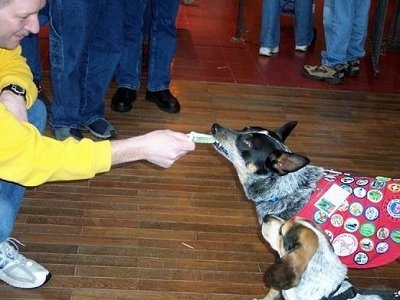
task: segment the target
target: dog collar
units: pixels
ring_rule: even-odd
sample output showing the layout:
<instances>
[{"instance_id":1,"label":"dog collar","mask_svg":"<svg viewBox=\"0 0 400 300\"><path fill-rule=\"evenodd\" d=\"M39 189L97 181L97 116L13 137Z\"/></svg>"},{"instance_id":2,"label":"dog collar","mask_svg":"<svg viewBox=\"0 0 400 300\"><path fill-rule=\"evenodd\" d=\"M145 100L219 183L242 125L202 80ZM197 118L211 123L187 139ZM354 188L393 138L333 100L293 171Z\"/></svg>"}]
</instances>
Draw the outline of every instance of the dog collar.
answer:
<instances>
[{"instance_id":1,"label":"dog collar","mask_svg":"<svg viewBox=\"0 0 400 300\"><path fill-rule=\"evenodd\" d=\"M343 282L341 283L340 283L336 289L326 297L321 298L321 300L341 300L352 299L357 296L357 291L352 284L348 289L341 293L336 295L335 294L341 287ZM351 282L347 279L344 280L348 282L351 284Z\"/></svg>"}]
</instances>

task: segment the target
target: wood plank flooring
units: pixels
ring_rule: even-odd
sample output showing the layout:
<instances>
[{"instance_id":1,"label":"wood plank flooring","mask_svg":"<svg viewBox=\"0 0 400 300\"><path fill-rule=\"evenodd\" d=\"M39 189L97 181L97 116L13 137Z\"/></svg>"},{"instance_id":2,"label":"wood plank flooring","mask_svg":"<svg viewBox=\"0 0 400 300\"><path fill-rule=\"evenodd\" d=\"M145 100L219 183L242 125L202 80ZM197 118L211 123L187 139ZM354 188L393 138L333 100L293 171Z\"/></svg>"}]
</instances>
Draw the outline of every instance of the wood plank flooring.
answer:
<instances>
[{"instance_id":1,"label":"wood plank flooring","mask_svg":"<svg viewBox=\"0 0 400 300\"><path fill-rule=\"evenodd\" d=\"M263 283L263 272L274 259L274 255L260 238L259 229L252 204L246 200L232 166L208 145L197 145L196 150L181 159L169 169L160 169L144 162L126 164L87 181L49 183L27 191L13 235L26 245L20 252L41 263L52 272L53 277L47 285L39 289L24 291L0 284L0 299L189 299L193 300L248 299L264 296L267 288ZM287 142L292 150L309 156L313 164L359 174L400 177L400 100L398 95L269 87L267 86L175 80L171 88L181 101L182 111L177 115L163 113L145 99L142 90L132 112L122 114L111 111L109 105L115 86L111 86L106 100L106 116L116 128L120 137L140 134L154 129L167 128L186 132L195 131L208 133L213 123L217 122L239 129L247 125L256 125L275 128L289 120L298 120L299 124ZM370 270L350 270L350 277L357 286L377 288L400 288L400 261L387 266Z\"/></svg>"}]
</instances>

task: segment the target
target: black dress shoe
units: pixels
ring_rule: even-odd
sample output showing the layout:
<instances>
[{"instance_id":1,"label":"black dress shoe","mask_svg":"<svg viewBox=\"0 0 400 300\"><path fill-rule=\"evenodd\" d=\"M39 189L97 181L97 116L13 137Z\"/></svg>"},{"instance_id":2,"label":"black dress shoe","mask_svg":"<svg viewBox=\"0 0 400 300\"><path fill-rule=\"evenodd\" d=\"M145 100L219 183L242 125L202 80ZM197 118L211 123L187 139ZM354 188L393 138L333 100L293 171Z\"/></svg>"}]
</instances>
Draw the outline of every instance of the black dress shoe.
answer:
<instances>
[{"instance_id":1,"label":"black dress shoe","mask_svg":"<svg viewBox=\"0 0 400 300\"><path fill-rule=\"evenodd\" d=\"M158 91L152 92L147 90L146 93L146 99L151 102L155 103L161 110L170 113L176 113L180 111L180 105L176 97L172 95L172 94L169 89Z\"/></svg>"},{"instance_id":2,"label":"black dress shoe","mask_svg":"<svg viewBox=\"0 0 400 300\"><path fill-rule=\"evenodd\" d=\"M127 88L118 88L113 97L111 103L111 109L118 112L127 112L131 110L133 102L136 100L137 95L135 90Z\"/></svg>"}]
</instances>

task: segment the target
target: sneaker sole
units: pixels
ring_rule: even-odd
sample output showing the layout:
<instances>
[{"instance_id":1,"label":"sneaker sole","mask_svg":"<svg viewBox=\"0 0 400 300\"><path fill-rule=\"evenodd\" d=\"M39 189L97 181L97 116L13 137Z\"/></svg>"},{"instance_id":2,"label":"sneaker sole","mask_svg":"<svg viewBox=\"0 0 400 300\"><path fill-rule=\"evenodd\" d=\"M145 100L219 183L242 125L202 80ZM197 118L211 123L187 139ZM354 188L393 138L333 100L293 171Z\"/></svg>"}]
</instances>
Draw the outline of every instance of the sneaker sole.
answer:
<instances>
[{"instance_id":1,"label":"sneaker sole","mask_svg":"<svg viewBox=\"0 0 400 300\"><path fill-rule=\"evenodd\" d=\"M310 74L305 70L303 68L302 73L303 77L310 79L314 79L315 80L329 82L327 83L338 85L343 83L343 79L335 78L324 78L316 76L314 76Z\"/></svg>"},{"instance_id":2,"label":"sneaker sole","mask_svg":"<svg viewBox=\"0 0 400 300\"><path fill-rule=\"evenodd\" d=\"M111 131L109 135L104 135L97 133L99 132L94 131L88 127L85 127L85 129L86 129L94 136L100 139L107 139L114 138L116 137L116 133L115 131Z\"/></svg>"},{"instance_id":3,"label":"sneaker sole","mask_svg":"<svg viewBox=\"0 0 400 300\"><path fill-rule=\"evenodd\" d=\"M16 280L11 280L9 279L11 278L2 276L3 274L5 274L0 272L0 280L4 281L5 282L11 286L18 288L25 289L33 289L38 288L44 285L51 279L52 275L51 273L48 273L45 278L43 282L39 285L31 285L24 283L25 284L21 284L21 282Z\"/></svg>"}]
</instances>

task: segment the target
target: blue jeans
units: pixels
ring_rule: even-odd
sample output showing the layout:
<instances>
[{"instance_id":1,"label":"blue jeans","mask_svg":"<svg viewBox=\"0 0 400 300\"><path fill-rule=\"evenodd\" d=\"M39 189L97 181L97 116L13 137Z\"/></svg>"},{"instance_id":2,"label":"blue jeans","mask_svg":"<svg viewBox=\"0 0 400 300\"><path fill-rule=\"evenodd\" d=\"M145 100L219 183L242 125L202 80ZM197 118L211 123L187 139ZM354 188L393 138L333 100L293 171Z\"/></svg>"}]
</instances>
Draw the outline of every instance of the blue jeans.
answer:
<instances>
[{"instance_id":1,"label":"blue jeans","mask_svg":"<svg viewBox=\"0 0 400 300\"><path fill-rule=\"evenodd\" d=\"M41 81L42 77L42 69L40 53L40 45L39 34L30 34L22 40L20 44L21 44L22 50L22 54L26 59L29 66L33 74L34 80ZM41 27L45 25L48 21L48 3L46 6L40 10L38 15L39 23Z\"/></svg>"},{"instance_id":2,"label":"blue jeans","mask_svg":"<svg viewBox=\"0 0 400 300\"><path fill-rule=\"evenodd\" d=\"M280 16L281 12L280 5L280 0L263 0L262 5L262 17L260 37L260 46L263 47L274 48L279 46L280 38ZM313 0L296 0L295 5L295 24L294 28L295 38L295 44L301 46L306 46L310 45L313 39Z\"/></svg>"},{"instance_id":3,"label":"blue jeans","mask_svg":"<svg viewBox=\"0 0 400 300\"><path fill-rule=\"evenodd\" d=\"M149 54L147 84L148 91L158 91L168 89L171 79L171 64L175 54L177 40L176 35L176 27L175 23L179 7L179 0L153 0L143 1L139 0L133 1L128 0L126 4L125 29L125 35L124 50L116 72L115 77L118 87L128 87L136 90L140 87L141 73L141 65L143 36L142 29L146 33L147 23L149 27ZM147 17L146 13L150 14ZM146 22L150 20L149 24Z\"/></svg>"},{"instance_id":4,"label":"blue jeans","mask_svg":"<svg viewBox=\"0 0 400 300\"><path fill-rule=\"evenodd\" d=\"M125 0L124 30L123 37L123 46L121 59L116 69L115 76L115 80L118 87L122 87L137 90L139 89L141 80L142 52L143 37L142 30L144 20L143 15L148 2L147 0L139 0L133 1L129 0Z\"/></svg>"},{"instance_id":5,"label":"blue jeans","mask_svg":"<svg viewBox=\"0 0 400 300\"><path fill-rule=\"evenodd\" d=\"M96 120L104 117L104 103L103 99L114 74L115 69L121 57L121 48L123 25L123 1L103 0L52 0L49 5L50 27L49 42L50 46L51 78L53 100L51 108L50 123L53 128L67 127L72 128L82 128Z\"/></svg>"},{"instance_id":6,"label":"blue jeans","mask_svg":"<svg viewBox=\"0 0 400 300\"><path fill-rule=\"evenodd\" d=\"M18 184L2 180L0 180L0 243L9 237L10 237L14 227L15 220L25 192L25 187ZM44 104L41 100L37 100L34 104L27 112L28 117L28 121L32 124L42 133L44 132L46 124L46 109Z\"/></svg>"},{"instance_id":7,"label":"blue jeans","mask_svg":"<svg viewBox=\"0 0 400 300\"><path fill-rule=\"evenodd\" d=\"M325 34L326 46L326 51L322 51L322 64L329 66L344 65L348 62L361 58L365 56L365 51L364 47L367 34L368 20L370 4L370 0L348 0L344 1L338 0L324 0L323 15L323 22Z\"/></svg>"}]
</instances>

